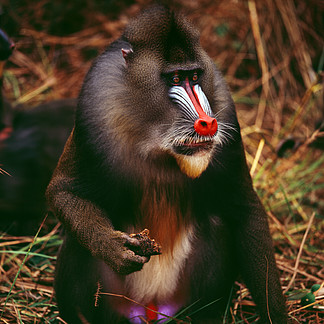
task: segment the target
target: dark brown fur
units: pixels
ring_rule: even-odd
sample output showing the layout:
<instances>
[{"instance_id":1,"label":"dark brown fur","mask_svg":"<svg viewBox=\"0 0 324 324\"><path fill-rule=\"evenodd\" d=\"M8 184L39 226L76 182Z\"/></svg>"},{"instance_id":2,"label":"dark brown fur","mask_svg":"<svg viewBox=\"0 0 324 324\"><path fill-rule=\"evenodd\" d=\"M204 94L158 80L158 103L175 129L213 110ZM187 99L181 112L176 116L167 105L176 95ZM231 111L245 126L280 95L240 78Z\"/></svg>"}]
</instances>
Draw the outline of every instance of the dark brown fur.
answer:
<instances>
[{"instance_id":1,"label":"dark brown fur","mask_svg":"<svg viewBox=\"0 0 324 324\"><path fill-rule=\"evenodd\" d=\"M46 213L47 208L44 193L48 185L68 137L74 125L74 112L77 104L75 99L64 99L50 102L34 107L21 106L14 108L9 105L3 120L6 127L10 126L11 132L6 139L0 139L0 159L1 167L11 175L1 174L0 179L0 224L1 230L14 235L34 235ZM8 122L12 118L12 122Z\"/></svg>"},{"instance_id":2,"label":"dark brown fur","mask_svg":"<svg viewBox=\"0 0 324 324\"><path fill-rule=\"evenodd\" d=\"M83 318L92 323L124 323L139 320L138 314L145 316L145 311L136 304L117 297L101 297L98 307L94 307L94 297L99 281L103 292L125 295L146 306L153 303L162 308L167 304L172 315L184 308L190 306L184 315L191 316L194 323L220 322L235 277L239 272L248 286L257 305L263 323L286 324L286 312L277 272L266 214L253 188L246 162L233 102L222 77L199 44L197 33L185 19L162 7L153 7L132 22L127 28L122 38L111 45L104 54L97 59L87 76L80 95L75 126L47 191L47 196L50 206L65 226L65 238L58 260L55 287L61 316L69 323L81 323ZM200 84L218 121L219 131L210 150L186 155L174 150L173 140L180 136L181 122L189 124L183 117L179 107L168 98L168 87L163 78L169 71L190 71L197 68L203 71ZM151 236L162 245L163 255L146 258L135 254L137 240L129 237L128 233L136 233L148 227ZM194 314L200 307L217 300L209 306ZM132 313L134 306L138 310Z\"/></svg>"}]
</instances>

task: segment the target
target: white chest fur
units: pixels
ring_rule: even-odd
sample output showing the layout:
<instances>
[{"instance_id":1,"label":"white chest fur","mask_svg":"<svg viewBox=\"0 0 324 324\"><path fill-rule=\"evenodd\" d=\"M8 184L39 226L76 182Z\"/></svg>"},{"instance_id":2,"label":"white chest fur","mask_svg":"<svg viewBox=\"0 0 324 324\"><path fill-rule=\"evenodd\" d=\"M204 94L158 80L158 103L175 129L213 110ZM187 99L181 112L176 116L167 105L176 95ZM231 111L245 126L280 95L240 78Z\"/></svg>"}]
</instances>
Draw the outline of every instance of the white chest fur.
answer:
<instances>
[{"instance_id":1,"label":"white chest fur","mask_svg":"<svg viewBox=\"0 0 324 324\"><path fill-rule=\"evenodd\" d=\"M125 281L125 286L128 296L140 303L146 304L154 300L158 304L168 303L181 287L179 287L179 280L187 258L188 258L191 250L191 242L194 233L192 227L182 229L172 250L159 256L152 256L149 262L145 264L142 270L126 276Z\"/></svg>"}]
</instances>

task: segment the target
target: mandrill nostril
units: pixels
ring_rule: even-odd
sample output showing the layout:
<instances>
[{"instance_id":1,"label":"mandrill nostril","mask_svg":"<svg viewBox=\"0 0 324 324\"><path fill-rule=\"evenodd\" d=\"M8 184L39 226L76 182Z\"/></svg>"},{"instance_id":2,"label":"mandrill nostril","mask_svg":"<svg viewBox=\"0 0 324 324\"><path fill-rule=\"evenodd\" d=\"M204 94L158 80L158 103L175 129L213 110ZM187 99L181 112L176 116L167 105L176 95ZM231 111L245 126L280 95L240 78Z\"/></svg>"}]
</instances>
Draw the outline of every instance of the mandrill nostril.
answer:
<instances>
[{"instance_id":1,"label":"mandrill nostril","mask_svg":"<svg viewBox=\"0 0 324 324\"><path fill-rule=\"evenodd\" d=\"M216 119L208 116L203 116L205 117L201 117L195 121L194 126L195 130L199 135L204 136L213 136L216 132L218 127Z\"/></svg>"}]
</instances>

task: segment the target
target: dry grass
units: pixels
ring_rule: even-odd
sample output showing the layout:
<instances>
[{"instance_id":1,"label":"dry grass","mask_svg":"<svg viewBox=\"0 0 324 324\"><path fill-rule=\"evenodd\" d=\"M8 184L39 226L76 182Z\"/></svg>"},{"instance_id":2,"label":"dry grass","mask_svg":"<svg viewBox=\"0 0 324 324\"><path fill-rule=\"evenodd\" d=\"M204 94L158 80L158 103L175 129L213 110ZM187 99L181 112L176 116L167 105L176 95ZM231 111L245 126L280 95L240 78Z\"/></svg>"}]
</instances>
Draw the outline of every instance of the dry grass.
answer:
<instances>
[{"instance_id":1,"label":"dry grass","mask_svg":"<svg viewBox=\"0 0 324 324\"><path fill-rule=\"evenodd\" d=\"M310 289L315 282L321 284L324 280L324 175L323 132L316 130L315 124L324 120L323 71L324 60L323 19L324 4L321 0L303 1L257 0L189 1L179 0L175 3L180 7L184 5L188 14L202 32L202 44L224 73L232 91L236 103L248 160L256 189L268 211L283 288L288 294L295 290ZM21 17L21 28L17 39L17 49L9 62L5 76L5 92L13 104L23 102L31 105L56 98L77 96L83 78L93 59L108 44L119 36L128 19L151 1L138 1L116 7L106 15L97 3L83 9L74 5L75 15L82 14L83 20L68 33L61 29L56 33L51 19L47 19L46 5L50 2L45 0L37 2L27 2L16 8L16 14ZM0 242L0 303L2 311L0 318L5 323L59 323L52 288L55 254L60 243L57 226L49 226L36 237L10 237L4 234ZM227 313L226 323L251 323L255 321L255 307L243 284L236 283L237 291ZM291 323L324 323L323 292L314 308L302 308L299 299L287 301ZM284 158L279 158L276 149L280 141L290 136L297 137L301 144L297 151L289 151Z\"/></svg>"}]
</instances>

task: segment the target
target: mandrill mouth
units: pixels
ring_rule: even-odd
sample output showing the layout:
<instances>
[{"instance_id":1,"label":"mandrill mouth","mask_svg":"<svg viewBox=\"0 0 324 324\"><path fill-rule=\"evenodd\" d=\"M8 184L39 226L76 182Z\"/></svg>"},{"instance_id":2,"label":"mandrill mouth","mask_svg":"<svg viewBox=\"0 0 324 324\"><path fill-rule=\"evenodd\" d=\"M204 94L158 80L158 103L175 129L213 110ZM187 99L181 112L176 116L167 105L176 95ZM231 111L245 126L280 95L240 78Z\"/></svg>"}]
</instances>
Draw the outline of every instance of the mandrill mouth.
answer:
<instances>
[{"instance_id":1,"label":"mandrill mouth","mask_svg":"<svg viewBox=\"0 0 324 324\"><path fill-rule=\"evenodd\" d=\"M203 138L196 138L188 137L190 138L181 139L177 140L173 145L173 149L175 153L185 155L193 155L199 152L206 151L210 151L212 150L214 146L214 142L212 138L205 139Z\"/></svg>"}]
</instances>

